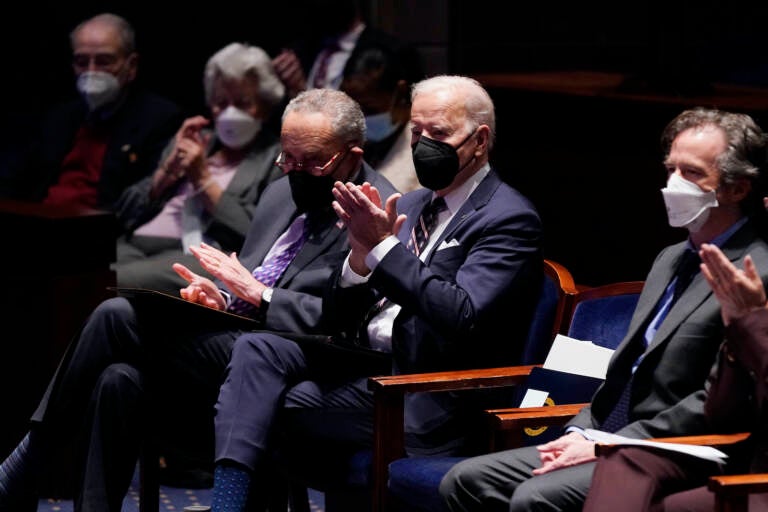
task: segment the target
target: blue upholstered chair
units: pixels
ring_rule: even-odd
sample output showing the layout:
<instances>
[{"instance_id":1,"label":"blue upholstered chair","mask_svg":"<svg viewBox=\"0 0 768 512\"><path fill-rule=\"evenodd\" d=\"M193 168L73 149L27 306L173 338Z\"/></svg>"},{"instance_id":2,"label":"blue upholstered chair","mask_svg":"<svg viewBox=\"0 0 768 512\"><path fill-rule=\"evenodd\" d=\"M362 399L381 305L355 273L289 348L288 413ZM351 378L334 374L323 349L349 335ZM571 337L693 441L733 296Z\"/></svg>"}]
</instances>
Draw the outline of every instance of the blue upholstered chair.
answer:
<instances>
[{"instance_id":1,"label":"blue upholstered chair","mask_svg":"<svg viewBox=\"0 0 768 512\"><path fill-rule=\"evenodd\" d=\"M610 284L581 291L569 297L569 312L564 313L562 321L567 324L567 336L592 342L608 348L615 348L624 337L644 283L635 281ZM454 457L401 457L391 462L387 471L376 476L378 482L387 482L386 488L379 488L377 510L389 510L407 512L422 511L437 512L445 509L438 491L440 481L447 471L462 458ZM583 390L584 397L577 397L577 403L564 406L490 411L491 425L489 439L489 451L513 447L541 443L540 434L548 428L558 429L591 399L593 387ZM460 387L497 385L502 380L501 375L477 375L477 380L472 381L467 377L453 382ZM524 386L522 381L531 367L513 367L506 369L510 378L515 377L520 387ZM392 437L385 428L381 435L383 442ZM542 419L540 414L557 409L557 413ZM456 389L448 382L441 382L441 389ZM412 383L406 392L416 390L417 383ZM445 374L440 378L449 381L452 376ZM430 385L434 386L437 379L433 378ZM380 380L377 384L387 384Z\"/></svg>"},{"instance_id":2,"label":"blue upholstered chair","mask_svg":"<svg viewBox=\"0 0 768 512\"><path fill-rule=\"evenodd\" d=\"M362 512L381 502L376 496L372 501L371 492L378 493L384 489L383 485L375 486L376 482L386 475L388 462L404 454L402 434L403 416L403 392L419 390L408 389L406 384L403 390L391 395L386 387L375 387L377 427L386 423L391 427L384 430L399 432L393 439L385 439L376 433L374 449L356 452L343 461L341 474L335 474L329 479L327 471L322 481L313 479L307 482L298 482L291 492L290 504L292 512L307 512L305 485L323 491L325 495L326 512ZM570 300L578 291L571 274L563 265L551 260L545 260L542 286L533 321L523 348L521 364L530 365L543 363L556 333L560 332L564 325L563 316L570 308ZM485 369L459 372L467 378L483 375L488 380L494 372L500 376L497 385L513 385L518 377L497 369ZM385 383L407 382L409 375L377 377L373 381ZM453 389L458 389L452 380ZM339 464L334 464L337 473ZM454 371L444 373L454 375Z\"/></svg>"}]
</instances>

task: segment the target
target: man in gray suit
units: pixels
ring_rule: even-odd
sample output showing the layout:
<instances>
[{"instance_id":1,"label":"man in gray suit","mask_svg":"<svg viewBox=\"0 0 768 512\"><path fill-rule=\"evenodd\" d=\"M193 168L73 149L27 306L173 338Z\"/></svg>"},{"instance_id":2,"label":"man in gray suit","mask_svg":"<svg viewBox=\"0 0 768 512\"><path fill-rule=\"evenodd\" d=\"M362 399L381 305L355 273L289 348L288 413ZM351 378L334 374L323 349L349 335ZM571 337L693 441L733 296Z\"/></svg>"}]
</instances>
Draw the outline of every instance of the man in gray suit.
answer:
<instances>
[{"instance_id":1,"label":"man in gray suit","mask_svg":"<svg viewBox=\"0 0 768 512\"><path fill-rule=\"evenodd\" d=\"M396 190L363 161L364 118L358 104L341 91L318 89L299 94L286 108L281 133L282 152L276 163L288 174L269 185L258 204L241 255L223 253L204 243L193 251L220 280L217 284L177 263L173 268L190 283L180 294L195 305L180 303L183 308L162 308L120 297L107 300L98 306L63 359L55 377L34 416L32 430L0 468L0 510L35 510L34 480L56 450L78 439L78 469L75 502L78 511L119 511L133 473L143 431L166 432L187 450L201 449L212 460L213 408L235 340L252 327L306 334L320 333L321 296L334 268L341 265L350 248L345 228L331 207L333 183L338 180L373 184L388 197ZM211 322L216 314L200 305L250 316L256 323L249 326L222 312L220 321ZM286 268L274 271L292 245L294 249Z\"/></svg>"},{"instance_id":2,"label":"man in gray suit","mask_svg":"<svg viewBox=\"0 0 768 512\"><path fill-rule=\"evenodd\" d=\"M440 490L450 510L556 511L581 510L594 471L594 444L583 429L589 428L605 430L633 438L658 437L705 433L708 428L703 409L705 382L716 359L724 330L719 303L699 271L698 251L704 242L720 247L724 254L740 268L749 253L759 269L763 269L762 282L768 281L768 245L764 242L766 213L761 200L765 194L760 187L765 159L766 136L749 116L706 109L695 109L683 112L668 124L661 138L669 180L662 190L671 226L688 228L689 240L664 248L653 263L627 334L611 360L605 380L590 402L566 427L565 435L543 446L522 448L471 458L458 464L443 478Z\"/></svg>"}]
</instances>

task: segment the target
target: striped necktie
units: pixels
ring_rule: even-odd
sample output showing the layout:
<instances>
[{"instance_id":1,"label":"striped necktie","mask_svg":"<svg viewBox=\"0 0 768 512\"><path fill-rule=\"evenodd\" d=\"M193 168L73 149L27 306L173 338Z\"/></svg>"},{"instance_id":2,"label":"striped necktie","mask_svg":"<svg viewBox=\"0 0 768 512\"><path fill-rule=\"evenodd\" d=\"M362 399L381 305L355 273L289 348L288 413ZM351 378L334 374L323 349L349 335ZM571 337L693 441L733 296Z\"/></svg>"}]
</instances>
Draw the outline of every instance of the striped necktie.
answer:
<instances>
[{"instance_id":1,"label":"striped necktie","mask_svg":"<svg viewBox=\"0 0 768 512\"><path fill-rule=\"evenodd\" d=\"M448 208L443 197L437 197L426 205L422 211L417 223L412 228L407 247L418 256L420 256L437 224L439 214Z\"/></svg>"}]
</instances>

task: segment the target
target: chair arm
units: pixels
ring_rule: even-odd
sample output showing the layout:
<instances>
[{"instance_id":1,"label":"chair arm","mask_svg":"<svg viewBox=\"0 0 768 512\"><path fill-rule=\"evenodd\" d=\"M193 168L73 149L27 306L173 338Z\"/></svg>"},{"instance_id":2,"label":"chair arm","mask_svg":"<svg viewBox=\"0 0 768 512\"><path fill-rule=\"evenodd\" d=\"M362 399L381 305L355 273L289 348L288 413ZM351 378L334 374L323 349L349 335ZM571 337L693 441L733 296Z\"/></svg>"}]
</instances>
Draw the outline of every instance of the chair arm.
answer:
<instances>
[{"instance_id":1,"label":"chair arm","mask_svg":"<svg viewBox=\"0 0 768 512\"><path fill-rule=\"evenodd\" d=\"M525 429L540 429L544 427L558 427L563 425L576 415L581 409L590 404L586 403L579 403L575 404L564 404L552 406L521 408L494 409L486 411L489 416L491 433L492 431L490 450L497 451L501 449L522 446L523 442L523 436Z\"/></svg>"},{"instance_id":2,"label":"chair arm","mask_svg":"<svg viewBox=\"0 0 768 512\"><path fill-rule=\"evenodd\" d=\"M449 391L467 389L516 385L524 382L533 368L541 365L527 365L496 368L450 371L373 377L368 380L368 387L375 392L394 393Z\"/></svg>"},{"instance_id":3,"label":"chair arm","mask_svg":"<svg viewBox=\"0 0 768 512\"><path fill-rule=\"evenodd\" d=\"M387 495L386 483L388 476L388 466L392 461L405 456L403 427L404 423L404 393L445 391L514 385L523 382L535 365L524 366L400 375L373 377L368 380L368 387L374 392L374 428L372 478L374 483L373 496L374 509L386 501Z\"/></svg>"},{"instance_id":4,"label":"chair arm","mask_svg":"<svg viewBox=\"0 0 768 512\"><path fill-rule=\"evenodd\" d=\"M768 473L758 473L756 474L722 475L709 477L708 488L715 493L721 493L727 495L739 495L753 493L761 493L768 492Z\"/></svg>"},{"instance_id":5,"label":"chair arm","mask_svg":"<svg viewBox=\"0 0 768 512\"><path fill-rule=\"evenodd\" d=\"M663 442L706 446L719 447L731 445L746 440L751 434L747 432L739 432L741 433L725 434L691 435L687 436L655 438L648 439L657 442Z\"/></svg>"}]
</instances>

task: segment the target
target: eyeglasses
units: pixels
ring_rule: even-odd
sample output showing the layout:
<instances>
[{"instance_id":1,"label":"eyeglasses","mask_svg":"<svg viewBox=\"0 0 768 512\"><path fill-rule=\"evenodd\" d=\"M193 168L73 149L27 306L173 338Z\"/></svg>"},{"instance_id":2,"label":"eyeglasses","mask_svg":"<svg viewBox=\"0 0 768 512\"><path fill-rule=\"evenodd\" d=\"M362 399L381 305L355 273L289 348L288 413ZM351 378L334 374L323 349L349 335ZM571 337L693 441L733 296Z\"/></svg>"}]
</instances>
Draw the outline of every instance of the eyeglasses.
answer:
<instances>
[{"instance_id":1,"label":"eyeglasses","mask_svg":"<svg viewBox=\"0 0 768 512\"><path fill-rule=\"evenodd\" d=\"M72 62L75 67L79 69L87 69L90 65L92 61L95 69L108 69L115 65L121 57L115 54L105 53L90 54L78 53L73 56Z\"/></svg>"},{"instance_id":2,"label":"eyeglasses","mask_svg":"<svg viewBox=\"0 0 768 512\"><path fill-rule=\"evenodd\" d=\"M287 173L293 171L304 171L315 176L321 176L326 174L328 170L339 158L344 153L348 150L341 150L336 153L324 164L312 160L308 161L298 162L288 158L283 151L281 152L276 159L275 163L283 172Z\"/></svg>"}]
</instances>

